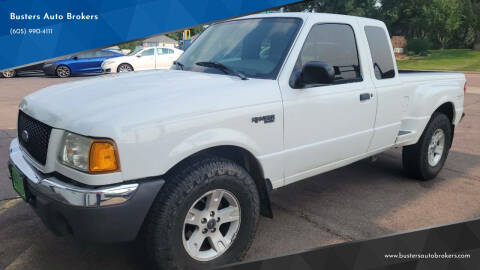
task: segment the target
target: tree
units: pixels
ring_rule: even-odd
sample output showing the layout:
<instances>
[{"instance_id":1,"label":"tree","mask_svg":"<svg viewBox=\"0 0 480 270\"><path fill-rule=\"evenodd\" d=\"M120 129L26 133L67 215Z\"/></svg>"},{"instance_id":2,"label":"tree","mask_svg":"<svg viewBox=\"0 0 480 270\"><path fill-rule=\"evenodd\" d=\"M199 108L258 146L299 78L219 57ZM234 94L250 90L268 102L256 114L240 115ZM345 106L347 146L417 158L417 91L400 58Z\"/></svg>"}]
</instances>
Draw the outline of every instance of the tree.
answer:
<instances>
[{"instance_id":1,"label":"tree","mask_svg":"<svg viewBox=\"0 0 480 270\"><path fill-rule=\"evenodd\" d=\"M120 49L127 49L131 51L136 50L134 49L138 46L141 46L142 42L140 41L129 41L131 42L126 42L118 45Z\"/></svg>"},{"instance_id":2,"label":"tree","mask_svg":"<svg viewBox=\"0 0 480 270\"><path fill-rule=\"evenodd\" d=\"M416 38L424 39L428 33L428 19L424 12L424 7L429 5L431 1L429 0L404 0L400 1L396 0L382 0L380 3L380 10L381 18L387 25L392 35L396 35L405 36L409 39Z\"/></svg>"},{"instance_id":3,"label":"tree","mask_svg":"<svg viewBox=\"0 0 480 270\"><path fill-rule=\"evenodd\" d=\"M466 47L472 47L475 43L480 42L480 17L476 14L480 14L480 0L463 0L462 2L464 9L463 10L462 24L460 28L464 31L459 31L458 39L462 40Z\"/></svg>"},{"instance_id":4,"label":"tree","mask_svg":"<svg viewBox=\"0 0 480 270\"><path fill-rule=\"evenodd\" d=\"M450 46L455 47L467 47L471 48L474 43L480 43L480 0L361 0L308 0L300 3L285 7L285 11L291 12L296 11L323 12L351 15L373 18L381 20L385 22L389 30L391 35L397 35L404 36L409 40L417 39L419 40L430 41L437 47L446 48Z\"/></svg>"},{"instance_id":5,"label":"tree","mask_svg":"<svg viewBox=\"0 0 480 270\"><path fill-rule=\"evenodd\" d=\"M452 38L454 38L456 32L459 28L462 22L462 9L459 0L432 0L429 6L424 6L424 12L428 19L428 24L429 30L432 36L441 44L441 48L445 49Z\"/></svg>"}]
</instances>

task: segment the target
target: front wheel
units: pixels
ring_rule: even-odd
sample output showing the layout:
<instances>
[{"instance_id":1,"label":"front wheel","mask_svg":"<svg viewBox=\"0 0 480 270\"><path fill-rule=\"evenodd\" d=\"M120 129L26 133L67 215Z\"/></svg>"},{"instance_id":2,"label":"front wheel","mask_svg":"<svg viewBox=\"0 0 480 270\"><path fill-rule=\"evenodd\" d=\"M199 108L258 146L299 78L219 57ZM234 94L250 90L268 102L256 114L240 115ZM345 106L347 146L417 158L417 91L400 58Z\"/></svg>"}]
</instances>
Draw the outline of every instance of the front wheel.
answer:
<instances>
[{"instance_id":1,"label":"front wheel","mask_svg":"<svg viewBox=\"0 0 480 270\"><path fill-rule=\"evenodd\" d=\"M14 70L6 70L2 72L3 77L8 78L12 78L16 76L16 71Z\"/></svg>"},{"instance_id":2,"label":"front wheel","mask_svg":"<svg viewBox=\"0 0 480 270\"><path fill-rule=\"evenodd\" d=\"M64 65L61 65L56 68L56 73L58 77L62 78L66 78L71 76L71 71L69 67Z\"/></svg>"},{"instance_id":3,"label":"front wheel","mask_svg":"<svg viewBox=\"0 0 480 270\"><path fill-rule=\"evenodd\" d=\"M259 197L254 181L242 167L226 159L209 157L192 163L168 178L166 183L157 197L144 224L144 235L146 242L146 249L154 265L159 269L193 269L212 268L216 266L236 261L242 258L252 243L259 217Z\"/></svg>"},{"instance_id":4,"label":"front wheel","mask_svg":"<svg viewBox=\"0 0 480 270\"><path fill-rule=\"evenodd\" d=\"M125 63L118 65L117 71L118 73L123 72L129 72L133 71L133 67L129 64Z\"/></svg>"},{"instance_id":5,"label":"front wheel","mask_svg":"<svg viewBox=\"0 0 480 270\"><path fill-rule=\"evenodd\" d=\"M422 180L430 180L437 176L443 167L450 149L452 141L452 124L448 117L442 113L435 113L428 124L417 144L403 147L403 165L408 174L413 177Z\"/></svg>"}]
</instances>

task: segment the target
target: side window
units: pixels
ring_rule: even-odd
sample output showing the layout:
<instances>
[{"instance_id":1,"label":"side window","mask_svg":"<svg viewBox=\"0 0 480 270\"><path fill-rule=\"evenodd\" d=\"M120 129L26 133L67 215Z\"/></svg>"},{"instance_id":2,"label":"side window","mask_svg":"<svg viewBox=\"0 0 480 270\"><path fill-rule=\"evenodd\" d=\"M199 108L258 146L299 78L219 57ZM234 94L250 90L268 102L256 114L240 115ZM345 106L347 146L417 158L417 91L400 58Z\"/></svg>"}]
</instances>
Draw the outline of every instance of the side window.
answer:
<instances>
[{"instance_id":1,"label":"side window","mask_svg":"<svg viewBox=\"0 0 480 270\"><path fill-rule=\"evenodd\" d=\"M115 55L115 53L111 51L101 51L103 52L103 56L106 57L116 56Z\"/></svg>"},{"instance_id":2,"label":"side window","mask_svg":"<svg viewBox=\"0 0 480 270\"><path fill-rule=\"evenodd\" d=\"M313 26L304 44L296 64L294 72L300 72L305 64L314 61L318 61L325 62L335 70L335 79L333 84L341 84L362 81L361 73L357 48L354 31L351 26L343 24L320 24Z\"/></svg>"},{"instance_id":3,"label":"side window","mask_svg":"<svg viewBox=\"0 0 480 270\"><path fill-rule=\"evenodd\" d=\"M113 53L108 51L96 51L95 54L96 57L104 57L113 56Z\"/></svg>"},{"instance_id":4,"label":"side window","mask_svg":"<svg viewBox=\"0 0 480 270\"><path fill-rule=\"evenodd\" d=\"M392 54L388 40L388 36L383 28L374 26L365 26L365 32L367 37L372 58L375 77L379 80L384 79L395 78L395 71L393 59Z\"/></svg>"},{"instance_id":5,"label":"side window","mask_svg":"<svg viewBox=\"0 0 480 270\"><path fill-rule=\"evenodd\" d=\"M163 55L164 53L164 52L163 48L157 48L157 54L159 55Z\"/></svg>"},{"instance_id":6,"label":"side window","mask_svg":"<svg viewBox=\"0 0 480 270\"><path fill-rule=\"evenodd\" d=\"M148 49L143 51L141 54L143 56L153 56L154 54L154 49L152 48L153 49Z\"/></svg>"},{"instance_id":7,"label":"side window","mask_svg":"<svg viewBox=\"0 0 480 270\"><path fill-rule=\"evenodd\" d=\"M168 54L172 54L175 52L171 49L166 49L168 50Z\"/></svg>"},{"instance_id":8,"label":"side window","mask_svg":"<svg viewBox=\"0 0 480 270\"><path fill-rule=\"evenodd\" d=\"M84 59L96 57L95 54L95 52L87 52L89 53L85 53L77 55L78 59Z\"/></svg>"}]
</instances>

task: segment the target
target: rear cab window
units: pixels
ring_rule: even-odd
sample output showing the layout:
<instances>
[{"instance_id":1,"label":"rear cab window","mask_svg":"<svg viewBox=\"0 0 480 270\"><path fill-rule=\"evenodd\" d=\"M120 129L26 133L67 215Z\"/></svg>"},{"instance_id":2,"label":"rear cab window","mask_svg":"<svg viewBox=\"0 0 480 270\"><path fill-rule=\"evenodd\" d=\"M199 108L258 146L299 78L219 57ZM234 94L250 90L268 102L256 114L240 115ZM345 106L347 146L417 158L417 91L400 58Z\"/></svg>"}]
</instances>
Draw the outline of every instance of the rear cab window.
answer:
<instances>
[{"instance_id":1,"label":"rear cab window","mask_svg":"<svg viewBox=\"0 0 480 270\"><path fill-rule=\"evenodd\" d=\"M374 26L365 26L365 34L366 34L372 58L374 72L377 80L389 79L395 77L395 68L388 36L386 32L382 27Z\"/></svg>"}]
</instances>

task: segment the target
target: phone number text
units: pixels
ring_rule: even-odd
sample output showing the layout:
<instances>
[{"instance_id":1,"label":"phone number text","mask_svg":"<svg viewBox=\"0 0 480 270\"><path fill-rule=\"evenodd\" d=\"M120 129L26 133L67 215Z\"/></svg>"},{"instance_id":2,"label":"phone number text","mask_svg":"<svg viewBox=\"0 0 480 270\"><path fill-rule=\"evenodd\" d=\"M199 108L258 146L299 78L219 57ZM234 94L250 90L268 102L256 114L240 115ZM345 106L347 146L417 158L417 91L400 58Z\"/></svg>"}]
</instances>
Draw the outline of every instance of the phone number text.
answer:
<instances>
[{"instance_id":1,"label":"phone number text","mask_svg":"<svg viewBox=\"0 0 480 270\"><path fill-rule=\"evenodd\" d=\"M48 35L53 34L53 29L51 28L10 28L10 35L25 35L29 34L38 35Z\"/></svg>"}]
</instances>

